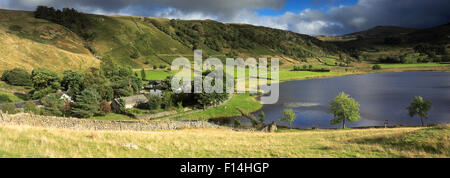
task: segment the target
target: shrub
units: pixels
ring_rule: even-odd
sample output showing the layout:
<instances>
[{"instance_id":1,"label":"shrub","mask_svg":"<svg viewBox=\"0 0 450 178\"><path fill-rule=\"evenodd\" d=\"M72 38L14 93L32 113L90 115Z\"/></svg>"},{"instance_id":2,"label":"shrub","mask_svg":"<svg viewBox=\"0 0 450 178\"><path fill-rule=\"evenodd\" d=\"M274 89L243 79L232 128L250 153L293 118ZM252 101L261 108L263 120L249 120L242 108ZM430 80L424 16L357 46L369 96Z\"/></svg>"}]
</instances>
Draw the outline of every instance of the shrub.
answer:
<instances>
[{"instance_id":1,"label":"shrub","mask_svg":"<svg viewBox=\"0 0 450 178\"><path fill-rule=\"evenodd\" d=\"M110 103L105 100L103 100L100 105L100 114L105 115L112 112L112 110L110 104Z\"/></svg>"},{"instance_id":2,"label":"shrub","mask_svg":"<svg viewBox=\"0 0 450 178\"><path fill-rule=\"evenodd\" d=\"M12 103L5 103L7 104L3 104L1 108L2 112L5 113L13 114L17 113L16 106Z\"/></svg>"},{"instance_id":3,"label":"shrub","mask_svg":"<svg viewBox=\"0 0 450 178\"><path fill-rule=\"evenodd\" d=\"M147 109L152 110L160 109L161 107L162 101L161 97L153 95L149 95L148 97L147 95L148 100L149 100L147 104Z\"/></svg>"},{"instance_id":4,"label":"shrub","mask_svg":"<svg viewBox=\"0 0 450 178\"><path fill-rule=\"evenodd\" d=\"M29 101L27 102L26 102L24 106L23 106L25 114L26 113L35 114L39 114L39 109L34 102L30 101Z\"/></svg>"},{"instance_id":5,"label":"shrub","mask_svg":"<svg viewBox=\"0 0 450 178\"><path fill-rule=\"evenodd\" d=\"M150 64L150 60L147 60L143 63L147 65Z\"/></svg>"},{"instance_id":6,"label":"shrub","mask_svg":"<svg viewBox=\"0 0 450 178\"><path fill-rule=\"evenodd\" d=\"M61 95L57 94L51 94L42 98L41 101L44 106L42 113L43 115L58 116L62 116L65 103L65 101L61 99Z\"/></svg>"},{"instance_id":7,"label":"shrub","mask_svg":"<svg viewBox=\"0 0 450 178\"><path fill-rule=\"evenodd\" d=\"M381 68L382 67L378 64L372 66L372 70L380 70Z\"/></svg>"},{"instance_id":8,"label":"shrub","mask_svg":"<svg viewBox=\"0 0 450 178\"><path fill-rule=\"evenodd\" d=\"M3 71L4 72L1 79L7 83L11 85L20 86L30 86L32 85L31 76L25 69L19 68L13 68L15 69Z\"/></svg>"},{"instance_id":9,"label":"shrub","mask_svg":"<svg viewBox=\"0 0 450 178\"><path fill-rule=\"evenodd\" d=\"M166 65L162 64L158 67L161 69L165 69L166 67Z\"/></svg>"},{"instance_id":10,"label":"shrub","mask_svg":"<svg viewBox=\"0 0 450 178\"><path fill-rule=\"evenodd\" d=\"M237 119L235 119L234 122L234 126L236 127L240 127L241 125L241 121Z\"/></svg>"},{"instance_id":11,"label":"shrub","mask_svg":"<svg viewBox=\"0 0 450 178\"><path fill-rule=\"evenodd\" d=\"M153 65L153 69L155 70L159 67L157 65Z\"/></svg>"},{"instance_id":12,"label":"shrub","mask_svg":"<svg viewBox=\"0 0 450 178\"><path fill-rule=\"evenodd\" d=\"M8 103L13 101L9 98L9 96L5 94L0 94L0 103Z\"/></svg>"},{"instance_id":13,"label":"shrub","mask_svg":"<svg viewBox=\"0 0 450 178\"><path fill-rule=\"evenodd\" d=\"M40 99L48 95L48 94L55 93L56 91L56 89L50 88L44 88L46 89L42 89L37 91L36 90L32 92L31 98L36 100L39 99Z\"/></svg>"}]
</instances>

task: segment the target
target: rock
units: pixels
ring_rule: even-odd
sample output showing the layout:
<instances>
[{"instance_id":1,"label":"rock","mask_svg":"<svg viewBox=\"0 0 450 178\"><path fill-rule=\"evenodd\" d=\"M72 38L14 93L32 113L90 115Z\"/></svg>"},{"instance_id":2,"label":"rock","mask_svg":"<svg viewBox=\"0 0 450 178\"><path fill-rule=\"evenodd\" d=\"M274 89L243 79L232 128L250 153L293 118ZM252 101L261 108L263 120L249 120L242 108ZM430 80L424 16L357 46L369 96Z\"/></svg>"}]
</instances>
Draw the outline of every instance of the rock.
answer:
<instances>
[{"instance_id":1,"label":"rock","mask_svg":"<svg viewBox=\"0 0 450 178\"><path fill-rule=\"evenodd\" d=\"M131 149L137 150L138 148L138 146L130 143L126 144L122 144L121 146Z\"/></svg>"}]
</instances>

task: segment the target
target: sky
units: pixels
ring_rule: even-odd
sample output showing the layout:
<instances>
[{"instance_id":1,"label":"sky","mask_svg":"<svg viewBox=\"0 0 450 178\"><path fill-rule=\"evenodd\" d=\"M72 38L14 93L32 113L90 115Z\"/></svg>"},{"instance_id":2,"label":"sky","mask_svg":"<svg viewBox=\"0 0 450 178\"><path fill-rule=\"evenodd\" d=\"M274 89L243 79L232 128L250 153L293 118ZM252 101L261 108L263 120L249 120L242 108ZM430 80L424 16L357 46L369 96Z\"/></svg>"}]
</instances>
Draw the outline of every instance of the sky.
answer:
<instances>
[{"instance_id":1,"label":"sky","mask_svg":"<svg viewBox=\"0 0 450 178\"><path fill-rule=\"evenodd\" d=\"M70 7L86 13L105 14L114 14L163 17L167 18L191 20L196 19L209 19L227 23L242 23L281 29L309 35L340 35L368 29L379 25L400 26L414 28L426 28L448 23L450 19L450 0L0 0L0 9L34 10L38 4L59 8Z\"/></svg>"}]
</instances>

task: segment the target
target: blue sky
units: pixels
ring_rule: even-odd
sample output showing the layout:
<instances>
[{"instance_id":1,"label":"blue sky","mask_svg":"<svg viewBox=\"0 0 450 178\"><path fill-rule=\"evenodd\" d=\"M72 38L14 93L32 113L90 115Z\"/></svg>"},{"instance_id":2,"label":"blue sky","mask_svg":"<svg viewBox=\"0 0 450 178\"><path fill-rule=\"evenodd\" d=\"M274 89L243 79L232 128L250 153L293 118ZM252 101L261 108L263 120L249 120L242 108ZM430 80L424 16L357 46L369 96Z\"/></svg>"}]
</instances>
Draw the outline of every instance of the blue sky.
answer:
<instances>
[{"instance_id":1,"label":"blue sky","mask_svg":"<svg viewBox=\"0 0 450 178\"><path fill-rule=\"evenodd\" d=\"M34 10L38 4L59 8L70 7L86 13L105 14L115 14L165 17L165 18L190 20L195 19L210 19L226 23L242 23L281 29L309 35L340 35L364 30L381 25L400 26L414 28L425 28L450 23L450 0L0 0L0 9Z\"/></svg>"},{"instance_id":2,"label":"blue sky","mask_svg":"<svg viewBox=\"0 0 450 178\"><path fill-rule=\"evenodd\" d=\"M291 12L298 13L305 9L321 10L321 11L325 12L329 10L329 8L338 6L343 5L354 5L359 1L355 0L337 0L333 1L303 0L288 0L285 5L281 8L276 10L269 8L267 8L256 10L259 15L264 16L278 16L283 14L287 12Z\"/></svg>"}]
</instances>

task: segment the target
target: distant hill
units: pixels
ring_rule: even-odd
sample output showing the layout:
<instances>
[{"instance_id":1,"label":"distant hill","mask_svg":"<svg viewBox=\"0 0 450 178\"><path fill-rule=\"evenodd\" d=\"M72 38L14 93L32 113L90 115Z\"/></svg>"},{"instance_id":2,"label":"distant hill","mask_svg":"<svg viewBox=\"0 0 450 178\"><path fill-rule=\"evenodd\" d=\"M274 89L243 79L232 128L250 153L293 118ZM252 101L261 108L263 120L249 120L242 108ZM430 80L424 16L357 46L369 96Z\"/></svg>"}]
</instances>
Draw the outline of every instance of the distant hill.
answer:
<instances>
[{"instance_id":1,"label":"distant hill","mask_svg":"<svg viewBox=\"0 0 450 178\"><path fill-rule=\"evenodd\" d=\"M420 44L424 44L447 47L450 41L449 39L450 33L450 25L448 24L426 29L417 29L389 26L378 26L365 31L358 32L339 36L319 36L317 38L323 41L332 43L338 46L349 54L354 57L358 56L364 59L361 60L376 60L381 57L402 56L413 53L415 53L413 48Z\"/></svg>"},{"instance_id":2,"label":"distant hill","mask_svg":"<svg viewBox=\"0 0 450 178\"><path fill-rule=\"evenodd\" d=\"M310 58L322 56L336 56L342 51L333 44L322 41L310 36L287 31L249 25L235 24L226 24L210 20L199 21L171 20L163 18L113 15L101 15L83 14L83 20L65 19L68 15L78 19L77 13L71 11L62 18L56 18L52 16L46 16L47 12L35 19L33 12L22 11L0 10L0 55L1 71L15 67L24 67L30 70L36 67L45 67L59 71L69 69L85 69L92 66L97 66L100 59L109 58L118 64L138 68L170 63L173 59L182 56L192 59L193 49L203 49L205 56L217 57L223 60L227 57L278 57L282 59L282 63L306 62L306 58ZM55 14L62 16L60 11Z\"/></svg>"},{"instance_id":3,"label":"distant hill","mask_svg":"<svg viewBox=\"0 0 450 178\"><path fill-rule=\"evenodd\" d=\"M370 29L364 31L356 32L339 36L318 36L317 38L323 41L336 42L341 42L358 40L365 39L365 40L372 39L370 40L378 39L385 40L383 39L387 37L394 36L405 35L419 30L417 29L409 28L393 26L377 26Z\"/></svg>"}]
</instances>

